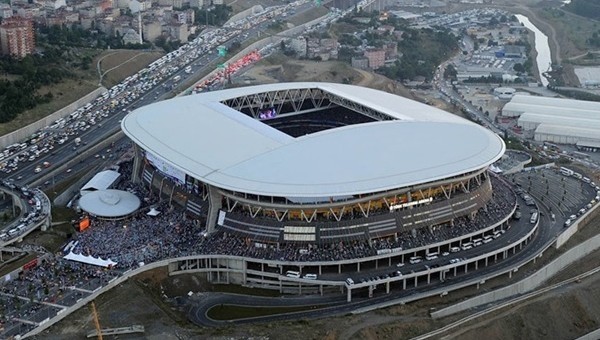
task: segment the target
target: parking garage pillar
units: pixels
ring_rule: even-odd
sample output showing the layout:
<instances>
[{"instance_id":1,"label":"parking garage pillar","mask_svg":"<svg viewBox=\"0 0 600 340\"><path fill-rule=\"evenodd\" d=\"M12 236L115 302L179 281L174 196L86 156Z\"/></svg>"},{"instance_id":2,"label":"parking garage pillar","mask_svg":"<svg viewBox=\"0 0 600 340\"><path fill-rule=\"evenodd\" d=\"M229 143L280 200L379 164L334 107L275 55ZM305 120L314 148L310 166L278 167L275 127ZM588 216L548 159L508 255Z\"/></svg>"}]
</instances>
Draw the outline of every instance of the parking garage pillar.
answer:
<instances>
[{"instance_id":1,"label":"parking garage pillar","mask_svg":"<svg viewBox=\"0 0 600 340\"><path fill-rule=\"evenodd\" d=\"M135 143L133 143L134 149L134 154L133 167L131 177L131 181L134 183L138 183L140 182L141 174L141 165L143 164L140 149Z\"/></svg>"},{"instance_id":2,"label":"parking garage pillar","mask_svg":"<svg viewBox=\"0 0 600 340\"><path fill-rule=\"evenodd\" d=\"M347 288L347 302L351 302L351 289L349 288Z\"/></svg>"},{"instance_id":3,"label":"parking garage pillar","mask_svg":"<svg viewBox=\"0 0 600 340\"><path fill-rule=\"evenodd\" d=\"M417 287L417 276L415 276L414 287Z\"/></svg>"},{"instance_id":4,"label":"parking garage pillar","mask_svg":"<svg viewBox=\"0 0 600 340\"><path fill-rule=\"evenodd\" d=\"M358 262L357 265L357 272L360 272L360 262Z\"/></svg>"},{"instance_id":5,"label":"parking garage pillar","mask_svg":"<svg viewBox=\"0 0 600 340\"><path fill-rule=\"evenodd\" d=\"M427 284L430 284L431 275L432 274L428 272L427 275Z\"/></svg>"},{"instance_id":6,"label":"parking garage pillar","mask_svg":"<svg viewBox=\"0 0 600 340\"><path fill-rule=\"evenodd\" d=\"M478 270L478 261L475 261L475 270Z\"/></svg>"},{"instance_id":7,"label":"parking garage pillar","mask_svg":"<svg viewBox=\"0 0 600 340\"><path fill-rule=\"evenodd\" d=\"M207 231L209 234L215 231L219 212L222 206L222 195L218 193L217 189L212 186L209 186L209 207L207 216L206 227Z\"/></svg>"},{"instance_id":8,"label":"parking garage pillar","mask_svg":"<svg viewBox=\"0 0 600 340\"><path fill-rule=\"evenodd\" d=\"M468 264L465 264L465 274L468 273Z\"/></svg>"},{"instance_id":9,"label":"parking garage pillar","mask_svg":"<svg viewBox=\"0 0 600 340\"><path fill-rule=\"evenodd\" d=\"M390 281L386 282L386 294L389 294L390 292L390 282L388 282Z\"/></svg>"},{"instance_id":10,"label":"parking garage pillar","mask_svg":"<svg viewBox=\"0 0 600 340\"><path fill-rule=\"evenodd\" d=\"M485 265L487 268L488 264L488 259L486 256L485 261Z\"/></svg>"},{"instance_id":11,"label":"parking garage pillar","mask_svg":"<svg viewBox=\"0 0 600 340\"><path fill-rule=\"evenodd\" d=\"M403 281L403 290L406 290L406 284L407 282L405 278Z\"/></svg>"}]
</instances>

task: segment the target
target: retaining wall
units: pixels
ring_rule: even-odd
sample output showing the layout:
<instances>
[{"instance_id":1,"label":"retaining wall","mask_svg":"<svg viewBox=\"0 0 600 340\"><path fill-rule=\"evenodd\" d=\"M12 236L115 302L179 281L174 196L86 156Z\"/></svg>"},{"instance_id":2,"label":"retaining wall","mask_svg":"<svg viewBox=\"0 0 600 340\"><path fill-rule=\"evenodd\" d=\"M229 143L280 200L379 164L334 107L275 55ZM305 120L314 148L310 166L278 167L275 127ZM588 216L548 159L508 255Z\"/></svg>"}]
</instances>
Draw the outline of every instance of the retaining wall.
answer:
<instances>
[{"instance_id":1,"label":"retaining wall","mask_svg":"<svg viewBox=\"0 0 600 340\"><path fill-rule=\"evenodd\" d=\"M74 111L92 101L107 90L105 87L100 87L85 96L51 114L16 131L0 136L0 148L4 148L9 145L23 141L37 131L52 124L56 120L67 116Z\"/></svg>"},{"instance_id":2,"label":"retaining wall","mask_svg":"<svg viewBox=\"0 0 600 340\"><path fill-rule=\"evenodd\" d=\"M449 307L431 313L432 318L436 319L444 317L476 307L494 302L531 291L537 288L566 267L581 259L600 248L600 234L569 250L530 276L516 283L500 289L474 297Z\"/></svg>"}]
</instances>

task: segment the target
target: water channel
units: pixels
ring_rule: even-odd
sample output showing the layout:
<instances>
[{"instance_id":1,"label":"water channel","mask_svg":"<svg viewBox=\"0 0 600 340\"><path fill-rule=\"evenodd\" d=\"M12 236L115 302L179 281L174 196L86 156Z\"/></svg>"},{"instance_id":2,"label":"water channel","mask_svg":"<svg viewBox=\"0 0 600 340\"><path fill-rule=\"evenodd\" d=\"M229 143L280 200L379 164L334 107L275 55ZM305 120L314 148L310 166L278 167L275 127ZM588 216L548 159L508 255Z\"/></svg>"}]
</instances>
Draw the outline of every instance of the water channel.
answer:
<instances>
[{"instance_id":1,"label":"water channel","mask_svg":"<svg viewBox=\"0 0 600 340\"><path fill-rule=\"evenodd\" d=\"M547 86L549 82L543 74L545 72L551 70L551 66L552 62L550 50L548 37L543 33L534 25L530 21L527 16L522 15L519 14L515 15L520 23L521 23L535 34L535 46L532 47L537 51L537 55L536 62L539 73L539 77L543 86Z\"/></svg>"}]
</instances>

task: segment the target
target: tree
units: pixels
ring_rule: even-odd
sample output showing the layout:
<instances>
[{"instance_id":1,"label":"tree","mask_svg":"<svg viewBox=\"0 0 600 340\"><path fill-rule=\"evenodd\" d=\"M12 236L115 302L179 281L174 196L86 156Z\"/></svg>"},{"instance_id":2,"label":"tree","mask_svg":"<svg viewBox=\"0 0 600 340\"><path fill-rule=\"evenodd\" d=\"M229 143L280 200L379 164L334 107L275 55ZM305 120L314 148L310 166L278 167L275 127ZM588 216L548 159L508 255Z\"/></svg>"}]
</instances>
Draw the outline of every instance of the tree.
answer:
<instances>
[{"instance_id":1,"label":"tree","mask_svg":"<svg viewBox=\"0 0 600 340\"><path fill-rule=\"evenodd\" d=\"M525 70L524 66L520 63L515 63L514 67L513 65L513 70L519 73L525 73L526 70Z\"/></svg>"}]
</instances>

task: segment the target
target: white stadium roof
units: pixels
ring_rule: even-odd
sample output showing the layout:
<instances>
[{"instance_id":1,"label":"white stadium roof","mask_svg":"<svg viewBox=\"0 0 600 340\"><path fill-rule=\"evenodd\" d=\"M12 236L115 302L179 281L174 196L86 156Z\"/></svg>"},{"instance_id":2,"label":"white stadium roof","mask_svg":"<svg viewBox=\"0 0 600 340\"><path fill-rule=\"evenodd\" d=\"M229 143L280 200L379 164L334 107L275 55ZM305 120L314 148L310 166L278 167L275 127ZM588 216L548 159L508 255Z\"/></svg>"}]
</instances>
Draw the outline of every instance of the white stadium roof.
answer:
<instances>
[{"instance_id":1,"label":"white stadium roof","mask_svg":"<svg viewBox=\"0 0 600 340\"><path fill-rule=\"evenodd\" d=\"M485 128L439 109L391 94L363 87L328 83L282 83L231 89L181 97L152 104L133 111L122 120L122 128L126 135L145 150L162 159L171 166L204 182L224 189L270 196L291 197L333 197L382 191L441 179L480 169L493 163L503 155L506 147L500 137ZM379 111L397 119L342 127L294 138L230 108L219 101L264 92L305 88L317 88Z\"/></svg>"}]
</instances>

